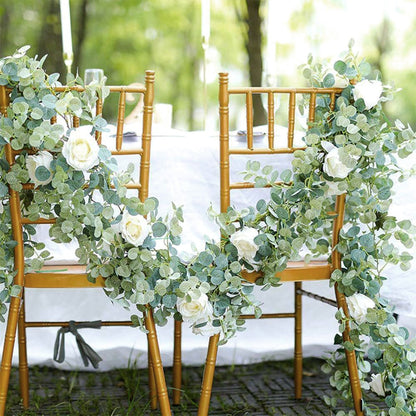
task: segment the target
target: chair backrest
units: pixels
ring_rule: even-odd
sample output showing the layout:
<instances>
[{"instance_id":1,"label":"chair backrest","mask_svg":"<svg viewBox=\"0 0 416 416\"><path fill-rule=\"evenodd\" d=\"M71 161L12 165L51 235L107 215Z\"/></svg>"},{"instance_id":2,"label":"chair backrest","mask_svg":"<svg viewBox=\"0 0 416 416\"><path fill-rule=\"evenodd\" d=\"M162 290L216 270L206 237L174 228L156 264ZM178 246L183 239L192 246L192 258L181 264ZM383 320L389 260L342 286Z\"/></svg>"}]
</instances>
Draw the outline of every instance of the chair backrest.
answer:
<instances>
[{"instance_id":1,"label":"chair backrest","mask_svg":"<svg viewBox=\"0 0 416 416\"><path fill-rule=\"evenodd\" d=\"M129 155L138 156L140 160L140 167L137 182L126 185L127 188L137 190L139 199L143 201L148 197L150 160L150 154L154 90L154 71L146 71L144 86L109 86L110 94L118 95L118 108L114 150L110 151L114 156ZM15 267L17 274L13 282L17 285L22 285L25 261L24 255L23 226L27 224L55 224L56 218L47 219L41 218L33 221L22 215L20 193L9 187L10 207L13 237L17 244L15 248ZM124 127L126 94L142 94L144 103L143 110L143 118L141 143L134 149L123 149L123 131ZM7 108L10 102L10 89L0 85L0 112L7 117ZM22 152L13 150L12 145L6 144L6 157L10 166L14 165L16 157ZM63 86L54 88L56 93L67 91L68 89L82 92L85 88L78 86L70 87ZM99 98L96 102L96 114L102 114L103 106L103 101ZM81 121L75 115L72 120L72 127L79 127ZM97 142L101 145L102 132L95 132ZM23 185L24 190L35 189L33 184L28 183ZM56 119L50 121L55 124Z\"/></svg>"},{"instance_id":2,"label":"chair backrest","mask_svg":"<svg viewBox=\"0 0 416 416\"><path fill-rule=\"evenodd\" d=\"M231 190L255 188L255 183L246 181L242 182L230 182L230 156L239 155L251 156L260 155L277 155L292 154L297 150L303 150L306 146L296 146L295 141L295 123L297 98L308 96L309 108L307 119L308 126L312 125L315 120L316 103L319 96L328 96L330 100L330 108L334 109L337 95L343 91L339 88L288 88L266 87L251 87L229 88L228 73L219 73L219 80L220 153L220 202L221 212L226 212L231 203ZM231 96L240 96L245 100L246 137L246 147L231 147L230 142L230 100ZM253 94L259 94L267 97L267 147L254 147L253 120ZM275 102L283 96L288 97L287 122L287 141L284 147L275 145ZM343 223L345 202L345 194L337 196L334 215L332 244L334 248L338 242L338 236ZM335 250L332 257L332 265L336 268L340 267L340 254Z\"/></svg>"}]
</instances>

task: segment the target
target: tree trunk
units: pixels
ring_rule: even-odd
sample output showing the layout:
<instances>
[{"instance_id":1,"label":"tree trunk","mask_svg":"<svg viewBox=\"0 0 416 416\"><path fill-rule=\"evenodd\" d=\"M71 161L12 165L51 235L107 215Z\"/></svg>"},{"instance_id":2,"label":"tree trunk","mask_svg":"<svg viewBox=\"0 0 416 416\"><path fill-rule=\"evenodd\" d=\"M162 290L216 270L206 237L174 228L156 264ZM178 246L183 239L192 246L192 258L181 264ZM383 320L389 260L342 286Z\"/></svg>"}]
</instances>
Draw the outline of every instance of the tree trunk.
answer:
<instances>
[{"instance_id":1,"label":"tree trunk","mask_svg":"<svg viewBox=\"0 0 416 416\"><path fill-rule=\"evenodd\" d=\"M75 50L74 55L73 72L76 73L79 69L81 65L81 61L83 46L85 38L88 16L87 10L88 4L88 0L82 0L81 4L79 8L78 19L77 19L79 23L76 29L77 31ZM83 78L83 74L79 74L82 76Z\"/></svg>"},{"instance_id":2,"label":"tree trunk","mask_svg":"<svg viewBox=\"0 0 416 416\"><path fill-rule=\"evenodd\" d=\"M10 2L5 2L2 8L2 12L0 22L0 56L4 56L8 53L13 53L13 51L6 52L8 47L8 36L10 32L10 18L12 10L11 11L13 4Z\"/></svg>"},{"instance_id":3,"label":"tree trunk","mask_svg":"<svg viewBox=\"0 0 416 416\"><path fill-rule=\"evenodd\" d=\"M374 36L374 42L376 47L377 53L377 57L374 61L375 68L379 70L383 78L385 75L384 60L386 56L392 49L392 39L391 35L392 31L392 25L390 21L385 17L381 23L377 31Z\"/></svg>"},{"instance_id":4,"label":"tree trunk","mask_svg":"<svg viewBox=\"0 0 416 416\"><path fill-rule=\"evenodd\" d=\"M198 81L200 58L198 50L192 42L188 42L186 56L188 57L189 61L188 61L190 78L187 87L188 108L187 115L187 121L188 127L191 131L196 129L195 116L195 110L197 101ZM189 10L189 16L188 14L189 21L194 22L197 20L198 7L195 7L194 3L191 3ZM184 33L185 37L192 39L194 38L194 28L190 26L191 33ZM186 82L184 79L182 82Z\"/></svg>"},{"instance_id":5,"label":"tree trunk","mask_svg":"<svg viewBox=\"0 0 416 416\"><path fill-rule=\"evenodd\" d=\"M41 57L47 54L48 56L43 67L47 73L52 73L57 72L61 74L61 82L66 82L66 70L63 59L61 30L60 17L60 9L58 0L49 0L44 10L38 43L37 51L40 57Z\"/></svg>"},{"instance_id":6,"label":"tree trunk","mask_svg":"<svg viewBox=\"0 0 416 416\"><path fill-rule=\"evenodd\" d=\"M260 7L263 0L246 0L247 10L247 15L246 19L247 27L247 34L248 34L245 45L248 55L250 84L254 87L262 85L262 75L263 69L261 45L262 43L262 36L261 29L262 19L260 15ZM267 115L262 103L260 95L253 95L253 107L254 111L253 118L254 125L262 125L267 124Z\"/></svg>"}]
</instances>

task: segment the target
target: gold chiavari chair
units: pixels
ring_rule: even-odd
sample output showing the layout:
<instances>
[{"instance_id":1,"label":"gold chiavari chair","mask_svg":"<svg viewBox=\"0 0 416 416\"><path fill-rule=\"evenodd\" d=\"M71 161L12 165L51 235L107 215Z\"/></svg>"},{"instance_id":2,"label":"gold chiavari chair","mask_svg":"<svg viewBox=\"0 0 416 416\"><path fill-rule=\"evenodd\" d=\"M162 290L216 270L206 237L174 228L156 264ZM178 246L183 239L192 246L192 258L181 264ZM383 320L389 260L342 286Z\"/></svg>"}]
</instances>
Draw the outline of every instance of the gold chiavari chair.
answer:
<instances>
[{"instance_id":1,"label":"gold chiavari chair","mask_svg":"<svg viewBox=\"0 0 416 416\"><path fill-rule=\"evenodd\" d=\"M56 272L56 266L46 266L42 269L42 273L24 273L24 267L25 263L23 241L23 228L25 224L54 223L55 219L32 221L22 215L19 193L10 189L10 205L14 240L18 243L15 249L15 265L16 275L13 283L22 287L21 293L17 296L11 298L8 317L0 371L0 414L4 416L13 351L17 328L18 330L19 364L20 387L24 408L29 407L29 392L28 367L26 341L26 328L39 327L68 327L70 322L39 322L27 321L25 315L24 288L78 288L105 287L105 279L98 277L95 284L88 282L84 265L65 265L66 272ZM109 87L111 95L119 94L117 128L115 143L115 150L111 153L118 156L129 155L136 155L140 160L138 182L127 187L137 190L141 202L148 198L152 118L154 94L154 71L147 71L145 77L145 85L138 87L115 86ZM149 306L145 319L149 354L149 378L151 394L151 404L155 409L158 399L162 415L171 415L170 408L152 311ZM136 149L123 149L123 131L125 111L126 94L138 94L143 97L143 117L142 140L141 146ZM3 85L0 90L0 102L2 114L7 117L7 108L9 104L9 92ZM131 321L102 321L101 326L132 326ZM8 144L6 148L8 164L13 165L17 153ZM96 114L102 114L103 100L98 99L96 105ZM74 116L73 123L74 128L79 126L79 120ZM101 132L96 132L96 140L101 144ZM56 92L64 91L67 87L55 87ZM82 87L70 87L81 91ZM30 188L30 184L24 186Z\"/></svg>"},{"instance_id":2,"label":"gold chiavari chair","mask_svg":"<svg viewBox=\"0 0 416 416\"><path fill-rule=\"evenodd\" d=\"M290 154L301 148L294 145L295 120L295 112L297 96L306 94L310 99L308 120L310 124L314 121L317 95L330 97L331 105L334 109L336 96L342 90L333 88L256 88L229 88L227 73L220 73L219 78L220 155L220 166L221 212L225 212L230 205L230 190L253 188L255 184L247 182L230 183L230 156L243 155L276 154L276 164L279 154ZM284 282L294 282L295 299L293 312L264 314L260 318L294 318L295 324L294 378L295 390L295 398L300 398L302 391L302 295L306 295L341 308L349 317L345 296L335 286L336 302L318 295L302 290L302 281L329 280L331 275L332 271L341 267L341 259L340 254L336 249L339 233L343 225L345 198L345 194L337 196L333 228L332 262L312 261L307 264L300 262L289 263L287 268L282 272L275 274ZM245 98L247 129L247 148L230 148L229 133L229 98L235 95L239 95ZM254 148L253 143L253 94L262 94L267 96L268 130L268 148ZM200 399L198 416L204 416L208 414L218 346L219 333L210 338ZM278 149L275 145L274 129L275 97L279 95L287 95L289 99L288 116L288 128L287 147ZM357 415L362 416L362 395L358 373L355 351L345 350L354 404L354 409ZM250 282L254 282L263 275L259 272L250 272L244 271L243 278ZM347 323L343 336L344 342L349 340L349 327ZM254 318L254 315L244 315L244 319Z\"/></svg>"}]
</instances>

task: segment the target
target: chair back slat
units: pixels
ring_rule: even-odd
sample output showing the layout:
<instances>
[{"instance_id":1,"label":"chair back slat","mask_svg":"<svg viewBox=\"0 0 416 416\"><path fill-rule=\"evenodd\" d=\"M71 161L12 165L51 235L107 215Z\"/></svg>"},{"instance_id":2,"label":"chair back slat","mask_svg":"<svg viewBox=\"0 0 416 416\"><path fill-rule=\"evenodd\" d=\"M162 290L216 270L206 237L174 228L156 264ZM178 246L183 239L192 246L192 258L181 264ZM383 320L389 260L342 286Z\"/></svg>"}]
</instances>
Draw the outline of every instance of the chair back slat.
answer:
<instances>
[{"instance_id":1,"label":"chair back slat","mask_svg":"<svg viewBox=\"0 0 416 416\"><path fill-rule=\"evenodd\" d=\"M140 198L143 202L148 197L149 181L150 159L151 132L152 124L154 93L154 85L155 77L153 71L146 71L145 84L146 94L144 95L143 106L143 118L142 141L142 154L140 168L140 181L142 186L140 192Z\"/></svg>"},{"instance_id":2,"label":"chair back slat","mask_svg":"<svg viewBox=\"0 0 416 416\"><path fill-rule=\"evenodd\" d=\"M268 122L268 145L269 149L273 149L274 147L274 122L275 124L274 115L275 110L274 101L274 95L273 93L269 91L267 95L268 99L267 101L268 103L268 115L269 113Z\"/></svg>"},{"instance_id":3,"label":"chair back slat","mask_svg":"<svg viewBox=\"0 0 416 416\"><path fill-rule=\"evenodd\" d=\"M289 94L289 99L288 120L288 148L293 148L294 139L295 123L295 117L296 97L296 93L292 90Z\"/></svg>"},{"instance_id":4,"label":"chair back slat","mask_svg":"<svg viewBox=\"0 0 416 416\"><path fill-rule=\"evenodd\" d=\"M248 149L253 149L253 99L251 91L246 92L246 111L247 131L246 129L247 145Z\"/></svg>"},{"instance_id":5,"label":"chair back slat","mask_svg":"<svg viewBox=\"0 0 416 416\"><path fill-rule=\"evenodd\" d=\"M22 222L21 205L19 192L15 191L9 185L9 198L10 212L12 224L12 230L13 238L16 243L14 250L14 265L16 273L14 280L15 285L23 286L24 280L24 267L25 263L24 256L24 246ZM6 145L5 149L7 161L11 167L14 162L15 156L10 145ZM5 99L6 101L2 102L1 107L6 109L8 105L9 99L8 95L1 92L0 99ZM5 87L1 88L6 91ZM6 115L7 111L2 114Z\"/></svg>"},{"instance_id":6,"label":"chair back slat","mask_svg":"<svg viewBox=\"0 0 416 416\"><path fill-rule=\"evenodd\" d=\"M313 91L312 91L309 96L309 108L308 121L309 123L313 123L315 120L316 101L316 93Z\"/></svg>"},{"instance_id":7,"label":"chair back slat","mask_svg":"<svg viewBox=\"0 0 416 416\"><path fill-rule=\"evenodd\" d=\"M231 182L230 175L230 155L258 155L273 154L277 155L291 154L298 150L302 150L306 147L295 144L296 114L297 95L306 95L309 103L309 109L307 117L308 129L315 121L317 95L329 97L331 110L335 108L336 97L343 91L339 88L289 88L261 87L229 88L228 79L228 73L219 73L219 82L220 150L220 206L221 212L225 212L231 204L231 190L254 188L254 182ZM230 96L245 95L246 117L246 147L230 147ZM262 94L267 95L267 147L254 147L253 134L253 94ZM275 134L275 100L278 95L288 96L287 121L287 146L275 146L276 139ZM334 249L339 239L339 233L343 224L345 204L345 194L336 197L333 227L332 245ZM332 262L334 267L340 267L340 255L335 249ZM277 181L277 185L282 184Z\"/></svg>"},{"instance_id":8,"label":"chair back slat","mask_svg":"<svg viewBox=\"0 0 416 416\"><path fill-rule=\"evenodd\" d=\"M125 90L121 90L123 91L120 91L118 107L117 127L116 136L116 150L119 151L121 150L123 139L123 132L124 122L125 110L126 94Z\"/></svg>"},{"instance_id":9,"label":"chair back slat","mask_svg":"<svg viewBox=\"0 0 416 416\"><path fill-rule=\"evenodd\" d=\"M96 115L102 115L103 103L101 97L99 97L96 102ZM95 132L95 137L98 144L101 145L102 141L102 132L98 131Z\"/></svg>"}]
</instances>

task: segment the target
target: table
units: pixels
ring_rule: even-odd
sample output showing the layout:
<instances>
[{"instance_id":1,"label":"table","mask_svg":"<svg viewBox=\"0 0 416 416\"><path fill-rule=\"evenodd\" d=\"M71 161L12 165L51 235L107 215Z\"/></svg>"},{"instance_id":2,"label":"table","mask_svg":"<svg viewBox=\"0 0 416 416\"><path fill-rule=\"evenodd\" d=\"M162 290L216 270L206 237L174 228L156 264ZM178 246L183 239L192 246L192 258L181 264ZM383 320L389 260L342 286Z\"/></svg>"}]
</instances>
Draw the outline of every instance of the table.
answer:
<instances>
[{"instance_id":1,"label":"table","mask_svg":"<svg viewBox=\"0 0 416 416\"><path fill-rule=\"evenodd\" d=\"M155 128L152 141L150 177L150 195L159 198L161 213L169 209L170 201L183 206L185 221L181 254L184 258L192 249L192 242L200 250L204 245L204 235L217 240L218 230L205 214L210 203L219 212L219 155L218 132L185 132L171 129ZM26 289L32 294L27 297L27 316L31 320L52 318L66 320L102 320L129 319L130 312L124 310L118 305L112 305L101 289ZM273 320L249 320L246 324L247 330L241 333L219 349L218 364L244 364L269 359L287 359L293 356L293 319L277 319ZM102 357L101 370L131 366L147 367L146 336L136 328L115 327L98 330L88 329L80 331L84 338ZM304 355L321 357L325 352L334 349L333 338L338 328L333 307L304 297L304 314L303 333ZM84 368L73 337L68 335L66 339L66 361L61 365L51 360L57 328L40 329L28 329L28 346L30 365L38 364L49 365L69 370ZM412 293L416 295L416 284L409 279L416 273L403 273L397 267L389 269L390 281L382 291L388 296L394 297L400 314L414 332L416 328L416 308L411 301ZM285 312L293 310L293 284L286 284L279 288L259 293L264 304L264 312ZM204 361L208 338L191 334L190 328L183 324L183 362L189 365L201 365ZM407 187L416 185L416 180L399 186L394 208L396 215L416 219L416 203L408 200ZM172 364L173 336L173 323L171 319L167 326L158 330L163 363L168 366ZM241 190L232 195L236 206L254 205L261 195L267 196L268 190ZM329 288L327 282L304 283L305 289L333 299L333 289ZM58 249L55 258L56 262L67 261L69 256L75 257L70 246L47 244ZM245 160L240 160L231 166L233 178L244 169ZM281 161L281 170L290 167L291 156L285 154ZM275 163L275 157L265 155L262 164ZM286 129L280 128L277 132L277 137L283 139ZM231 140L238 144L242 139L235 135ZM5 325L1 325L0 337L4 336ZM133 139L125 146L137 146ZM16 349L13 363L17 364L17 347ZM403 289L400 295L397 286ZM258 141L260 146L262 137Z\"/></svg>"}]
</instances>

